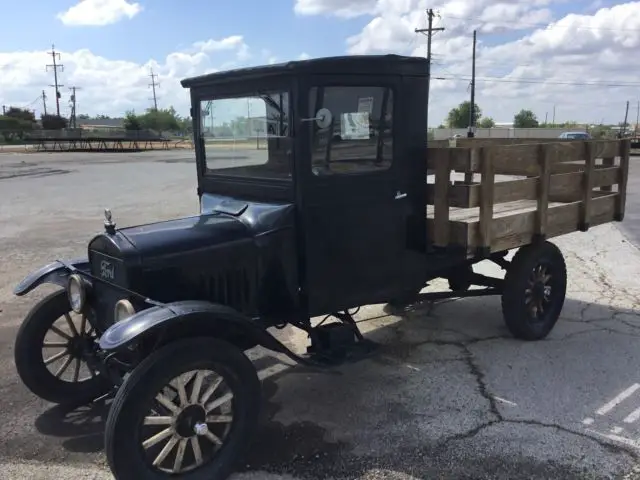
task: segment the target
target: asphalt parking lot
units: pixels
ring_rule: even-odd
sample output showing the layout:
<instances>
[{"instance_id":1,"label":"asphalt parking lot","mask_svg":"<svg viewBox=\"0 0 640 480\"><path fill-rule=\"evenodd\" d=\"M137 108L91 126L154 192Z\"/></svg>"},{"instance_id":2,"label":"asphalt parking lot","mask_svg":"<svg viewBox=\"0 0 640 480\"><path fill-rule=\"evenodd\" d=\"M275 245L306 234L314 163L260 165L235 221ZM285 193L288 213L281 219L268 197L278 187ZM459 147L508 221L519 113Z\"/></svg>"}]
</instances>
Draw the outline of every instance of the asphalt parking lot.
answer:
<instances>
[{"instance_id":1,"label":"asphalt parking lot","mask_svg":"<svg viewBox=\"0 0 640 480\"><path fill-rule=\"evenodd\" d=\"M530 344L511 339L502 323L499 298L462 299L417 307L400 316L388 315L381 305L364 307L357 315L361 328L382 346L374 357L339 368L340 375L318 374L257 353L255 362L264 380L264 416L251 453L235 479L317 479L530 478L535 479L638 478L640 455L640 281L639 226L640 201L632 186L640 183L640 168L632 161L627 217L622 225L606 225L557 239L569 266L569 292L561 320L547 340ZM51 289L45 287L23 298L12 297L12 288L26 273L56 258L83 256L88 239L102 228L102 209L109 206L118 225L145 223L197 212L195 173L190 151L129 154L0 154L0 451L0 477L5 479L110 478L102 453L102 433L107 407L102 405L66 411L33 397L18 381L13 364L13 341L18 325L31 305ZM305 340L286 330L282 334L293 344L302 346Z\"/></svg>"}]
</instances>

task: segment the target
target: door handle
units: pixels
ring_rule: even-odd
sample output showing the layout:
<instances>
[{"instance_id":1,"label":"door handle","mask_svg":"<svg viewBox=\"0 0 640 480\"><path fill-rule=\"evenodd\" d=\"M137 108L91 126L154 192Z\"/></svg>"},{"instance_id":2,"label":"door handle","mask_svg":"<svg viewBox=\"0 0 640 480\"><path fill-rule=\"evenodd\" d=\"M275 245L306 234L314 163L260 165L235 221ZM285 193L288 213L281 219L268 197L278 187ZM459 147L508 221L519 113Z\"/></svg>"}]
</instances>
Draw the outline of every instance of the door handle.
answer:
<instances>
[{"instance_id":1,"label":"door handle","mask_svg":"<svg viewBox=\"0 0 640 480\"><path fill-rule=\"evenodd\" d=\"M397 200L402 199L407 197L407 193L402 193L399 191L398 190L395 196L396 201Z\"/></svg>"}]
</instances>

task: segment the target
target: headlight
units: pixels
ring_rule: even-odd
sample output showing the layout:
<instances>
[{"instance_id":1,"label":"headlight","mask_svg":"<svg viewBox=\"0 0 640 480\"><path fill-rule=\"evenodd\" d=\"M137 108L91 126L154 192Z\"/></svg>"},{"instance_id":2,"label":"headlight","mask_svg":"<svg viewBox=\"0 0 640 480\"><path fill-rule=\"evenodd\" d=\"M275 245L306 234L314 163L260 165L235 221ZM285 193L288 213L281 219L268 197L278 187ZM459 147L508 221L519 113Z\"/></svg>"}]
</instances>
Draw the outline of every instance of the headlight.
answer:
<instances>
[{"instance_id":1,"label":"headlight","mask_svg":"<svg viewBox=\"0 0 640 480\"><path fill-rule=\"evenodd\" d=\"M81 313L84 307L86 302L87 284L83 277L77 274L73 274L68 278L67 293L71 309L77 313Z\"/></svg>"},{"instance_id":2,"label":"headlight","mask_svg":"<svg viewBox=\"0 0 640 480\"><path fill-rule=\"evenodd\" d=\"M119 322L128 318L136 313L134 308L130 301L124 299L117 302L114 309L114 322Z\"/></svg>"}]
</instances>

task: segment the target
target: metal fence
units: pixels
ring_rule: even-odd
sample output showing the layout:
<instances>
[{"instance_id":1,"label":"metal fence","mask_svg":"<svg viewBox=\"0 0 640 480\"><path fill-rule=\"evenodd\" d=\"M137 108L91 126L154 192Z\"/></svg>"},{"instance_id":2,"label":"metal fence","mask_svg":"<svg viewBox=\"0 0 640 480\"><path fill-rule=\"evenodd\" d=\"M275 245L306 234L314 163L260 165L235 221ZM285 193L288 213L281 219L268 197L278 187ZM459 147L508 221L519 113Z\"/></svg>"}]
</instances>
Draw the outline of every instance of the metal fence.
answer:
<instances>
[{"instance_id":1,"label":"metal fence","mask_svg":"<svg viewBox=\"0 0 640 480\"><path fill-rule=\"evenodd\" d=\"M476 128L474 135L477 138L530 138L534 139L557 138L561 133L569 131L587 131L586 127L556 128L507 128L495 127L493 128ZM436 128L430 129L430 133L433 133L433 139L438 140L443 140L459 135L466 138L468 129L444 128Z\"/></svg>"},{"instance_id":2,"label":"metal fence","mask_svg":"<svg viewBox=\"0 0 640 480\"><path fill-rule=\"evenodd\" d=\"M65 129L63 130L34 130L29 132L25 132L23 138L28 141L33 140L41 141L44 140L62 140L67 139L72 140L95 139L130 140L151 141L156 140L160 141L169 139L171 137L149 130L140 130L134 131L122 129L89 130L79 129Z\"/></svg>"}]
</instances>

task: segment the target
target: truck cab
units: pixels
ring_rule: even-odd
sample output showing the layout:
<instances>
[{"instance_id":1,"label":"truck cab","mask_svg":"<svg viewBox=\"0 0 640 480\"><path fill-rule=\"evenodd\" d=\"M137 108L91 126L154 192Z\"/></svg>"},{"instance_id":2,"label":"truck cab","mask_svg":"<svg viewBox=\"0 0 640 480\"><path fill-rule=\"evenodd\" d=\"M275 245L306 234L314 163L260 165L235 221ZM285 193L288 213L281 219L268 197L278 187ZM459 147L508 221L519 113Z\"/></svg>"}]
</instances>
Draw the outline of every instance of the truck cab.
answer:
<instances>
[{"instance_id":1,"label":"truck cab","mask_svg":"<svg viewBox=\"0 0 640 480\"><path fill-rule=\"evenodd\" d=\"M202 213L223 209L247 224L274 222L271 226L288 231L279 240L283 253L282 273L293 288L291 301L305 317L387 300L421 288L424 283L426 255L426 215L427 81L427 59L389 55L314 59L211 74L183 80L182 85L190 89L199 186Z\"/></svg>"}]
</instances>

